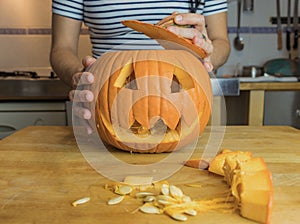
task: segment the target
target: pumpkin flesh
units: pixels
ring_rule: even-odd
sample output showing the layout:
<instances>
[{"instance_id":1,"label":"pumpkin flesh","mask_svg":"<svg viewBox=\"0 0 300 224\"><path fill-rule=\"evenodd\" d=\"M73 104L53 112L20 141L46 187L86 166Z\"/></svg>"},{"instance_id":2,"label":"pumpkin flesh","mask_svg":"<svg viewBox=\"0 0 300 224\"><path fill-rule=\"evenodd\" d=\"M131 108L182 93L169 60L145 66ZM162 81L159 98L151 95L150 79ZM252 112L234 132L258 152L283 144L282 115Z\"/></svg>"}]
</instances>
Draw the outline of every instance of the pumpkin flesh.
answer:
<instances>
[{"instance_id":1,"label":"pumpkin flesh","mask_svg":"<svg viewBox=\"0 0 300 224\"><path fill-rule=\"evenodd\" d=\"M231 189L231 193L235 198L241 215L246 218L262 223L270 223L273 200L273 191L272 176L263 159L259 157L254 159L251 152L232 151L226 150L215 157L210 164L209 171L223 176Z\"/></svg>"}]
</instances>

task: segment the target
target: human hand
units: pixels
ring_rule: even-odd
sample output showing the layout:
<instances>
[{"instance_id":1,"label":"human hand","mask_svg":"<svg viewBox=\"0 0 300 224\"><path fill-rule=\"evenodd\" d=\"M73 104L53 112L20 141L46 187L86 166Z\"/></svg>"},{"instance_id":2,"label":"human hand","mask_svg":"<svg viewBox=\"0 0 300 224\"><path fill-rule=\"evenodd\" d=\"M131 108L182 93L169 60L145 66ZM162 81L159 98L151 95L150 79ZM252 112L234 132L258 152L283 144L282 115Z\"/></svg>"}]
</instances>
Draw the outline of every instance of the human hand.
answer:
<instances>
[{"instance_id":1,"label":"human hand","mask_svg":"<svg viewBox=\"0 0 300 224\"><path fill-rule=\"evenodd\" d=\"M71 101L75 101L75 94L76 96L76 102L80 104L75 104L77 105L83 105L81 106L72 107L74 108L73 113L80 118L85 120L86 125L87 133L90 134L92 133L92 129L88 121L92 116L92 115L91 111L87 108L83 106L86 103L92 102L94 100L94 96L93 92L89 90L88 86L90 86L94 81L94 76L92 73L83 71L84 72L79 72L74 74L72 78L72 84L73 88L74 89L69 92L69 97ZM92 65L96 60L96 59L90 56L87 56L83 58L82 63L84 67L84 70L88 67ZM80 89L76 87L80 87L81 91Z\"/></svg>"},{"instance_id":2,"label":"human hand","mask_svg":"<svg viewBox=\"0 0 300 224\"><path fill-rule=\"evenodd\" d=\"M205 19L203 15L192 13L175 13L168 17L162 20L165 25L166 29L192 41L192 43L205 50L209 57L204 58L203 62L206 69L209 73L213 70L213 66L210 60L210 56L213 52L213 48L212 41L209 39L205 23ZM169 23L170 19L173 20L173 23ZM156 25L162 25L161 22Z\"/></svg>"}]
</instances>

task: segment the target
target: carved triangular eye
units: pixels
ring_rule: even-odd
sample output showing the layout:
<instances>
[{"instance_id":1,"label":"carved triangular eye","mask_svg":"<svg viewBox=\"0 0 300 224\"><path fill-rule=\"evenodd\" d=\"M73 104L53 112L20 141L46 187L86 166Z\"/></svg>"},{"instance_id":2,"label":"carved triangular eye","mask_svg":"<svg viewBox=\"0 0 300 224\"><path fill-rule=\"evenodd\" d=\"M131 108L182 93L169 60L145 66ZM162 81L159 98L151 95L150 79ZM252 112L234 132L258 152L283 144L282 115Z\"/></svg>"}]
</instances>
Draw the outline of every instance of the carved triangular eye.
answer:
<instances>
[{"instance_id":1,"label":"carved triangular eye","mask_svg":"<svg viewBox=\"0 0 300 224\"><path fill-rule=\"evenodd\" d=\"M126 78L124 87L128 89L137 90L138 88L137 89L137 84L135 75L134 71Z\"/></svg>"},{"instance_id":2,"label":"carved triangular eye","mask_svg":"<svg viewBox=\"0 0 300 224\"><path fill-rule=\"evenodd\" d=\"M124 65L120 70L119 75L114 84L114 86L118 88L122 88L124 87L130 89L136 90L137 88L136 78L135 76L134 69L132 61L132 59L130 59L127 64Z\"/></svg>"},{"instance_id":3,"label":"carved triangular eye","mask_svg":"<svg viewBox=\"0 0 300 224\"><path fill-rule=\"evenodd\" d=\"M194 84L193 79L187 72L177 67L175 67L174 72L173 78L171 86L171 93L180 92L180 90L184 89L186 90L194 88Z\"/></svg>"},{"instance_id":4,"label":"carved triangular eye","mask_svg":"<svg viewBox=\"0 0 300 224\"><path fill-rule=\"evenodd\" d=\"M171 85L171 93L173 93L180 92L180 91L182 88L181 83L180 85L179 81L175 75L173 75L173 79Z\"/></svg>"}]
</instances>

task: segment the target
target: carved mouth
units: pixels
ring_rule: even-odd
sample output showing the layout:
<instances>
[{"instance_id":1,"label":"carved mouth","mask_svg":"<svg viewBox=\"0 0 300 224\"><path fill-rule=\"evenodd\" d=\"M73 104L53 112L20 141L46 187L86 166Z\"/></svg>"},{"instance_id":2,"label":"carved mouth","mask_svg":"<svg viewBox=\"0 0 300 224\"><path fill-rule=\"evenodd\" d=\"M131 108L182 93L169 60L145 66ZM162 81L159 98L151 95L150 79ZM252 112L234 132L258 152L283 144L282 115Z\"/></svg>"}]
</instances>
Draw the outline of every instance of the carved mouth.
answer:
<instances>
[{"instance_id":1,"label":"carved mouth","mask_svg":"<svg viewBox=\"0 0 300 224\"><path fill-rule=\"evenodd\" d=\"M183 139L192 134L192 135L196 137L200 135L196 132L199 130L199 121L197 118L191 125L187 125L180 119L175 129L171 129L164 123L162 119L160 119L149 129L143 126L136 121L133 123L129 129L123 128L118 125L113 127L105 118L102 114L102 121L104 125L112 135L116 137L120 141L124 141L125 138L127 142L136 141L136 143L146 143L145 142L152 144L163 143L178 142ZM133 139L129 137L133 135L132 134L138 138ZM116 127L118 130L116 134Z\"/></svg>"},{"instance_id":2,"label":"carved mouth","mask_svg":"<svg viewBox=\"0 0 300 224\"><path fill-rule=\"evenodd\" d=\"M157 120L154 125L149 129L143 126L137 121L135 119L135 121L130 128L131 132L140 137L147 137L151 135L162 135L166 134L167 135L169 133L177 137L176 138L176 139L180 137L181 131L181 122L179 121L175 129L173 130L168 127L162 119Z\"/></svg>"}]
</instances>

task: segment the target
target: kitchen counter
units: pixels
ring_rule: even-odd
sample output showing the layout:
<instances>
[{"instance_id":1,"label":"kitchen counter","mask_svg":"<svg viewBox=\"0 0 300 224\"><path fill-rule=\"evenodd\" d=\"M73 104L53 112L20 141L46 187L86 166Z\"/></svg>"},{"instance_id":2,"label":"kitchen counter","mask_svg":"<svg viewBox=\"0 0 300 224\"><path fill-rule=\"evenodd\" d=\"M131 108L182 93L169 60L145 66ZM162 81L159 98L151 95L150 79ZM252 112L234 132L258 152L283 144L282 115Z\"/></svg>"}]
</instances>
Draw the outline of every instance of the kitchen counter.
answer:
<instances>
[{"instance_id":1,"label":"kitchen counter","mask_svg":"<svg viewBox=\"0 0 300 224\"><path fill-rule=\"evenodd\" d=\"M118 205L108 206L106 201L114 195L110 191L104 189L104 185L112 182L98 173L88 164L78 148L71 127L51 127L27 127L0 141L0 223L81 223L173 223L179 223L164 215L149 215L134 211L140 206L136 199L126 199ZM299 209L300 195L300 130L285 126L275 127L263 126L259 127L251 126L231 126L226 128L225 134L221 147L236 150L251 151L255 156L264 158L273 176L274 188L274 207L272 215L272 224L291 224L298 223L300 219ZM183 167L168 179L169 183L180 186L185 193L193 198L209 197L225 191L227 187L222 177L203 171L187 167ZM225 224L249 224L253 222L239 216L238 213L228 214L217 212L200 213L194 217L190 217L186 223L200 223L213 224L221 222ZM133 154L117 150L111 150L114 156L129 163L139 164L150 163L164 158L166 154ZM210 136L211 127L207 127L197 145L197 149L191 157L199 158ZM73 200L87 196L91 197L91 202L76 207L70 206ZM194 184L199 187L194 187L186 184Z\"/></svg>"},{"instance_id":2,"label":"kitchen counter","mask_svg":"<svg viewBox=\"0 0 300 224\"><path fill-rule=\"evenodd\" d=\"M284 90L300 90L300 82L241 82L240 85L240 90L244 91L245 90L279 90L277 91Z\"/></svg>"},{"instance_id":3,"label":"kitchen counter","mask_svg":"<svg viewBox=\"0 0 300 224\"><path fill-rule=\"evenodd\" d=\"M0 101L25 100L68 100L68 97L70 89L67 85L57 78L52 79L48 78L32 79L10 79L1 79L0 86ZM239 95L239 83L238 79L233 79L211 78L212 88L214 96L221 95L228 96Z\"/></svg>"},{"instance_id":4,"label":"kitchen counter","mask_svg":"<svg viewBox=\"0 0 300 224\"><path fill-rule=\"evenodd\" d=\"M1 79L0 84L0 101L14 101L19 100L23 101L28 100L32 101L33 100L68 100L68 96L70 88L59 79L57 78L51 79L49 78L45 79L42 78L38 79Z\"/></svg>"},{"instance_id":5,"label":"kitchen counter","mask_svg":"<svg viewBox=\"0 0 300 224\"><path fill-rule=\"evenodd\" d=\"M249 105L249 109L248 124L251 125L263 125L264 110L265 100L265 91L291 91L293 90L300 91L300 82L241 82L240 85L240 91L250 91Z\"/></svg>"}]
</instances>

